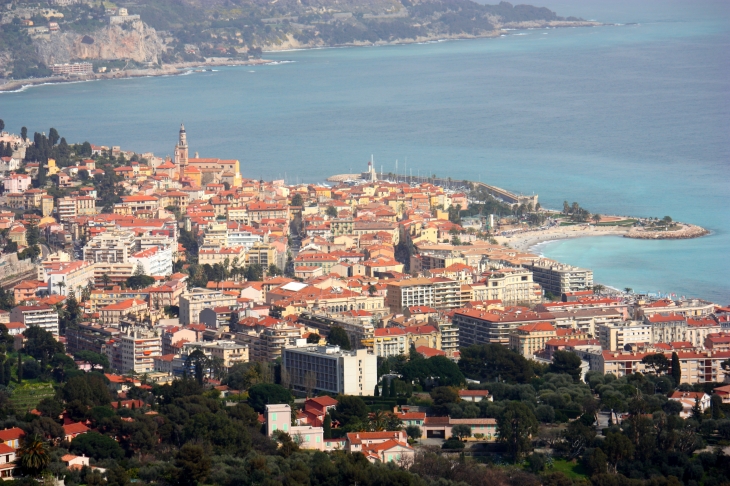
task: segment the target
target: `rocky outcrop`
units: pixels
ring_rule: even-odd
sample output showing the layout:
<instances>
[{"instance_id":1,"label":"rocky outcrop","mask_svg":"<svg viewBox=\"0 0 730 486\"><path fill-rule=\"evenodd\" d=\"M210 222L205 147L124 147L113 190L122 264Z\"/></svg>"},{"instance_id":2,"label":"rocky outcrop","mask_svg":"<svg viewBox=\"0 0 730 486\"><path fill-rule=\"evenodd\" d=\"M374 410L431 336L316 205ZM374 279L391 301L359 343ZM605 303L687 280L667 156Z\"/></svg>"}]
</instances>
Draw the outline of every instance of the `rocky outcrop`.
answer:
<instances>
[{"instance_id":1,"label":"rocky outcrop","mask_svg":"<svg viewBox=\"0 0 730 486\"><path fill-rule=\"evenodd\" d=\"M704 228L695 225L685 224L678 224L676 229L662 231L664 230L653 229L633 228L623 237L641 239L688 239L701 237L710 234L710 232Z\"/></svg>"},{"instance_id":2,"label":"rocky outcrop","mask_svg":"<svg viewBox=\"0 0 730 486\"><path fill-rule=\"evenodd\" d=\"M48 65L70 62L76 60L112 60L121 59L141 62L157 61L159 54L163 52L164 45L154 29L139 21L135 21L122 25L110 25L86 35L70 32L56 33L45 38L35 40L36 47L41 58Z\"/></svg>"}]
</instances>

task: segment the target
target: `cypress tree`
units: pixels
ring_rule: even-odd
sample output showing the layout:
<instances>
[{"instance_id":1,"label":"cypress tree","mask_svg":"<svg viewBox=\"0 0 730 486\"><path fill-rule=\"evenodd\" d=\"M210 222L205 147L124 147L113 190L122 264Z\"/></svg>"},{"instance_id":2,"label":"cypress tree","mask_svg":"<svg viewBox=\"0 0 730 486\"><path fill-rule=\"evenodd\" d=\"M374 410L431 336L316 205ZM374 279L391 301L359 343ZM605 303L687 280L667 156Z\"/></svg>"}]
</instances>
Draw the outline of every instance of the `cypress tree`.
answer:
<instances>
[{"instance_id":1,"label":"cypress tree","mask_svg":"<svg viewBox=\"0 0 730 486\"><path fill-rule=\"evenodd\" d=\"M380 395L379 389L379 385L377 383L374 389L374 395L375 397L379 397Z\"/></svg>"},{"instance_id":2,"label":"cypress tree","mask_svg":"<svg viewBox=\"0 0 730 486\"><path fill-rule=\"evenodd\" d=\"M390 388L389 395L391 398L395 398L397 395L395 383L395 379L391 379L390 382Z\"/></svg>"},{"instance_id":3,"label":"cypress tree","mask_svg":"<svg viewBox=\"0 0 730 486\"><path fill-rule=\"evenodd\" d=\"M18 355L18 361L17 380L18 384L22 383L22 354L19 350Z\"/></svg>"},{"instance_id":4,"label":"cypress tree","mask_svg":"<svg viewBox=\"0 0 730 486\"><path fill-rule=\"evenodd\" d=\"M675 386L679 386L681 379L681 367L679 359L677 353L673 351L672 355L671 366L671 373L675 383Z\"/></svg>"},{"instance_id":5,"label":"cypress tree","mask_svg":"<svg viewBox=\"0 0 730 486\"><path fill-rule=\"evenodd\" d=\"M11 361L12 360L6 359L4 365L4 383L2 383L6 386L10 384L11 376Z\"/></svg>"},{"instance_id":6,"label":"cypress tree","mask_svg":"<svg viewBox=\"0 0 730 486\"><path fill-rule=\"evenodd\" d=\"M325 416L323 424L323 438L326 439L331 439L332 437L331 422L331 418L329 413L328 412Z\"/></svg>"}]
</instances>

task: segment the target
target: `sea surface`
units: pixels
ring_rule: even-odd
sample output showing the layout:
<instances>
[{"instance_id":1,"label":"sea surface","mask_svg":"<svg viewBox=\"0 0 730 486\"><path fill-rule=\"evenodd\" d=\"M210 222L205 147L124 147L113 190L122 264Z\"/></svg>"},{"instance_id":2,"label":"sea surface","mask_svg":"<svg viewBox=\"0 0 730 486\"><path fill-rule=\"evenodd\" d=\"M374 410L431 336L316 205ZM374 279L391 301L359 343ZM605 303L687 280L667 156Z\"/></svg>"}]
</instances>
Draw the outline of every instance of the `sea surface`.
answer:
<instances>
[{"instance_id":1,"label":"sea surface","mask_svg":"<svg viewBox=\"0 0 730 486\"><path fill-rule=\"evenodd\" d=\"M481 180L519 192L538 193L543 206L561 208L563 201L576 201L593 213L670 217L704 226L714 233L709 237L684 241L644 241L610 237L553 242L539 248L546 256L594 269L596 280L609 286L706 298L730 304L730 1L532 0L565 16L573 15L619 25L597 27L515 31L501 38L384 47L326 49L265 54L267 58L288 62L270 66L218 68L216 72L35 87L14 93L0 94L0 117L13 132L26 125L31 133L55 127L70 142L85 141L160 155L172 154L180 122L185 122L191 151L204 157L239 158L243 177L286 178L287 183L320 181L334 173L364 171L372 153L377 171L397 171Z\"/></svg>"}]
</instances>

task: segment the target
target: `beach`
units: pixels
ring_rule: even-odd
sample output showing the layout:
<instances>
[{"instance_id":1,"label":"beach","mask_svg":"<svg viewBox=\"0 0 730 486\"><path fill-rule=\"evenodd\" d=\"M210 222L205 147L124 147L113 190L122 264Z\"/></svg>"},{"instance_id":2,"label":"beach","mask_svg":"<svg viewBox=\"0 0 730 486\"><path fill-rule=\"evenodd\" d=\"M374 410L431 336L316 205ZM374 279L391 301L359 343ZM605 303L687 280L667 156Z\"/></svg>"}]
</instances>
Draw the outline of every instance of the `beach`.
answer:
<instances>
[{"instance_id":1,"label":"beach","mask_svg":"<svg viewBox=\"0 0 730 486\"><path fill-rule=\"evenodd\" d=\"M558 226L542 230L529 230L509 236L496 236L495 238L500 245L505 243L516 250L527 251L538 244L553 241L564 239L584 237L611 236L624 236L629 233L630 228L613 226L574 225L572 226Z\"/></svg>"}]
</instances>

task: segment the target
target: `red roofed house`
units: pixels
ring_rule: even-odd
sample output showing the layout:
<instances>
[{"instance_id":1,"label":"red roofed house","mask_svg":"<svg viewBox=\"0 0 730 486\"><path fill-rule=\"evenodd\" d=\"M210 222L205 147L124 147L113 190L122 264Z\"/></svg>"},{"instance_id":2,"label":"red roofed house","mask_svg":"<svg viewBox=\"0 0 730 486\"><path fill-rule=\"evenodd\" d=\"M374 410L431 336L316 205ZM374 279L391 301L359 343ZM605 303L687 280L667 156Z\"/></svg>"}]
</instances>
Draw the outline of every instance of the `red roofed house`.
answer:
<instances>
[{"instance_id":1,"label":"red roofed house","mask_svg":"<svg viewBox=\"0 0 730 486\"><path fill-rule=\"evenodd\" d=\"M517 327L510 335L510 348L525 357L530 358L536 353L544 349L547 341L556 337L557 333L553 325L547 322L538 322Z\"/></svg>"},{"instance_id":2,"label":"red roofed house","mask_svg":"<svg viewBox=\"0 0 730 486\"><path fill-rule=\"evenodd\" d=\"M15 462L16 458L16 450L8 445L3 443L4 444L0 444L0 479L5 480L9 480L13 479L14 470L16 466Z\"/></svg>"},{"instance_id":3,"label":"red roofed house","mask_svg":"<svg viewBox=\"0 0 730 486\"><path fill-rule=\"evenodd\" d=\"M23 430L17 427L15 427L8 429L0 430L0 441L12 448L16 449L20 447L20 441L25 434Z\"/></svg>"},{"instance_id":4,"label":"red roofed house","mask_svg":"<svg viewBox=\"0 0 730 486\"><path fill-rule=\"evenodd\" d=\"M306 424L315 427L320 427L323 425L326 414L338 404L337 400L328 396L310 398L305 401L303 412L303 420L301 425Z\"/></svg>"},{"instance_id":5,"label":"red roofed house","mask_svg":"<svg viewBox=\"0 0 730 486\"><path fill-rule=\"evenodd\" d=\"M691 392L675 391L669 396L669 400L677 401L682 405L683 411L679 413L682 418L690 418L692 414L692 409L697 403L699 406L701 411L703 412L711 406L711 396L702 392Z\"/></svg>"},{"instance_id":6,"label":"red roofed house","mask_svg":"<svg viewBox=\"0 0 730 486\"><path fill-rule=\"evenodd\" d=\"M364 454L369 461L374 462L378 461L383 462L407 463L413 459L414 455L414 450L407 444L407 437L404 431L398 431L372 432L361 432L349 433L345 436L347 437L346 450L349 452L360 452Z\"/></svg>"},{"instance_id":7,"label":"red roofed house","mask_svg":"<svg viewBox=\"0 0 730 486\"><path fill-rule=\"evenodd\" d=\"M83 434L89 431L89 428L84 424L80 422L77 422L62 426L64 430L65 436L65 440L69 442L79 435Z\"/></svg>"},{"instance_id":8,"label":"red roofed house","mask_svg":"<svg viewBox=\"0 0 730 486\"><path fill-rule=\"evenodd\" d=\"M418 346L415 351L422 355L426 359L437 356L447 356L446 352L436 349L425 346Z\"/></svg>"}]
</instances>

